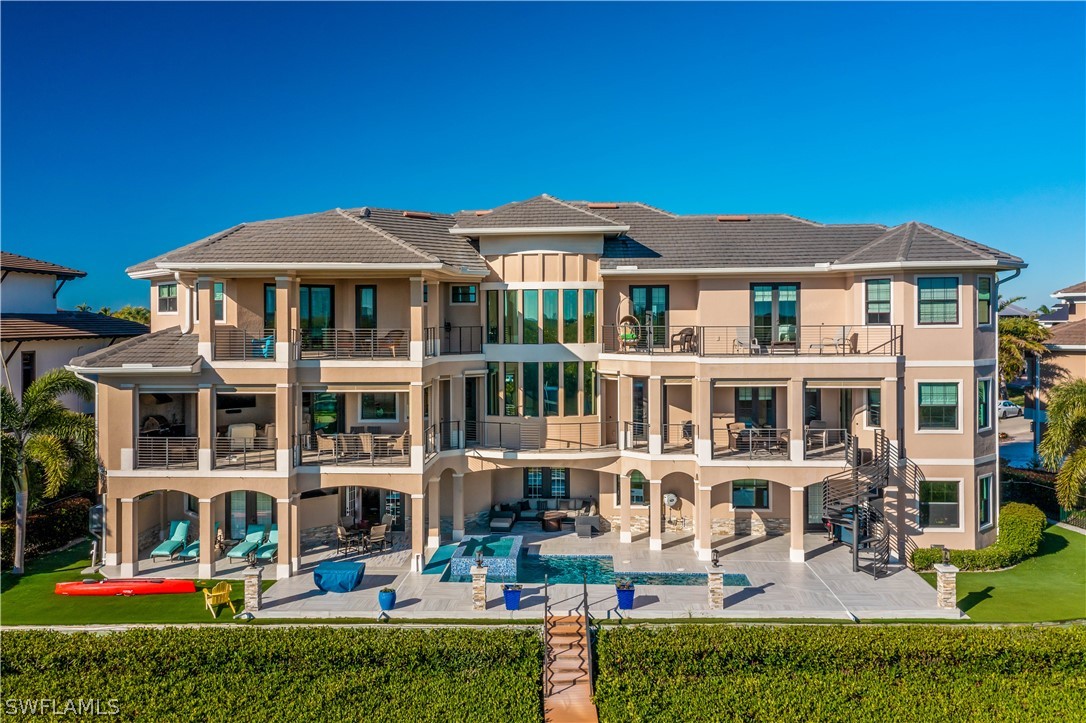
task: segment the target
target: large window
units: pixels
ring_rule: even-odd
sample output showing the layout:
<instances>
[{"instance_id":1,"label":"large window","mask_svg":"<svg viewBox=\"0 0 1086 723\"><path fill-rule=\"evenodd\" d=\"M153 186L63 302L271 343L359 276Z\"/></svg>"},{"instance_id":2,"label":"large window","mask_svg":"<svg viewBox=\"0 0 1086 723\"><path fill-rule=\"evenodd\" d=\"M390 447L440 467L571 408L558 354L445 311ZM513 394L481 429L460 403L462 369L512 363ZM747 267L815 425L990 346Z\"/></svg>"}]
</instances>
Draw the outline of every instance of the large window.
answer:
<instances>
[{"instance_id":1,"label":"large window","mask_svg":"<svg viewBox=\"0 0 1086 723\"><path fill-rule=\"evenodd\" d=\"M173 313L178 311L177 302L177 283L158 284L158 313Z\"/></svg>"},{"instance_id":2,"label":"large window","mask_svg":"<svg viewBox=\"0 0 1086 723\"><path fill-rule=\"evenodd\" d=\"M549 289L542 292L543 298L543 343L558 343L558 291Z\"/></svg>"},{"instance_id":3,"label":"large window","mask_svg":"<svg viewBox=\"0 0 1086 723\"><path fill-rule=\"evenodd\" d=\"M992 278L987 276L983 276L977 278L977 325L990 325L992 321Z\"/></svg>"},{"instance_id":4,"label":"large window","mask_svg":"<svg viewBox=\"0 0 1086 723\"><path fill-rule=\"evenodd\" d=\"M562 342L568 344L578 342L579 309L578 308L578 291L575 289L565 289L562 294L563 298L562 302L563 308L563 327Z\"/></svg>"},{"instance_id":5,"label":"large window","mask_svg":"<svg viewBox=\"0 0 1086 723\"><path fill-rule=\"evenodd\" d=\"M358 285L356 289L356 311L355 324L357 329L373 330L377 328L377 317L376 286L370 285Z\"/></svg>"},{"instance_id":6,"label":"large window","mask_svg":"<svg viewBox=\"0 0 1086 723\"><path fill-rule=\"evenodd\" d=\"M753 336L765 345L782 342L795 344L797 337L799 284L753 284L752 288L752 318Z\"/></svg>"},{"instance_id":7,"label":"large window","mask_svg":"<svg viewBox=\"0 0 1086 723\"><path fill-rule=\"evenodd\" d=\"M568 498L568 488L567 479L568 473L566 468L552 468L550 471L550 496L556 498Z\"/></svg>"},{"instance_id":8,"label":"large window","mask_svg":"<svg viewBox=\"0 0 1086 723\"><path fill-rule=\"evenodd\" d=\"M539 417L539 366L538 362L525 362L523 365L523 413L525 417Z\"/></svg>"},{"instance_id":9,"label":"large window","mask_svg":"<svg viewBox=\"0 0 1086 723\"><path fill-rule=\"evenodd\" d=\"M528 467L526 471L525 483L526 487L526 497L530 499L537 499L543 497L543 468L535 467Z\"/></svg>"},{"instance_id":10,"label":"large window","mask_svg":"<svg viewBox=\"0 0 1086 723\"><path fill-rule=\"evenodd\" d=\"M887 325L891 323L891 279L870 279L865 281L865 317L867 325Z\"/></svg>"},{"instance_id":11,"label":"large window","mask_svg":"<svg viewBox=\"0 0 1086 723\"><path fill-rule=\"evenodd\" d=\"M646 332L652 334L652 346L666 346L669 340L667 330L669 303L669 286L630 286L631 311Z\"/></svg>"},{"instance_id":12,"label":"large window","mask_svg":"<svg viewBox=\"0 0 1086 723\"><path fill-rule=\"evenodd\" d=\"M302 285L299 289L299 307L300 325L303 330L310 332L310 338L322 338L323 330L334 327L334 286Z\"/></svg>"},{"instance_id":13,"label":"large window","mask_svg":"<svg viewBox=\"0 0 1086 723\"><path fill-rule=\"evenodd\" d=\"M920 527L925 529L956 528L960 527L959 514L959 483L951 481L920 481Z\"/></svg>"},{"instance_id":14,"label":"large window","mask_svg":"<svg viewBox=\"0 0 1086 723\"><path fill-rule=\"evenodd\" d=\"M992 379L980 379L977 383L977 394L978 430L985 430L990 429L992 425L991 416L991 399Z\"/></svg>"},{"instance_id":15,"label":"large window","mask_svg":"<svg viewBox=\"0 0 1086 723\"><path fill-rule=\"evenodd\" d=\"M499 342L499 318L500 314L499 303L499 292L496 290L489 290L485 293L487 298L486 309L487 339L487 343L495 344Z\"/></svg>"},{"instance_id":16,"label":"large window","mask_svg":"<svg viewBox=\"0 0 1086 723\"><path fill-rule=\"evenodd\" d=\"M923 325L957 324L959 320L958 305L958 279L954 277L922 277L917 279L918 309L918 324Z\"/></svg>"},{"instance_id":17,"label":"large window","mask_svg":"<svg viewBox=\"0 0 1086 723\"><path fill-rule=\"evenodd\" d=\"M741 387L736 389L736 421L744 422L751 426L764 427L774 427L776 419L775 414L776 410L775 387Z\"/></svg>"},{"instance_id":18,"label":"large window","mask_svg":"<svg viewBox=\"0 0 1086 723\"><path fill-rule=\"evenodd\" d=\"M584 343L595 343L596 339L596 301L597 293L595 289L584 289L583 294L583 339Z\"/></svg>"},{"instance_id":19,"label":"large window","mask_svg":"<svg viewBox=\"0 0 1086 723\"><path fill-rule=\"evenodd\" d=\"M398 399L398 394L390 392L380 392L376 393L360 393L360 421L385 422L399 420Z\"/></svg>"},{"instance_id":20,"label":"large window","mask_svg":"<svg viewBox=\"0 0 1086 723\"><path fill-rule=\"evenodd\" d=\"M539 290L523 290L523 342L526 344L539 344Z\"/></svg>"},{"instance_id":21,"label":"large window","mask_svg":"<svg viewBox=\"0 0 1086 723\"><path fill-rule=\"evenodd\" d=\"M563 362L563 398L564 405L563 412L563 416L577 416L579 411L578 406L579 366L577 362Z\"/></svg>"},{"instance_id":22,"label":"large window","mask_svg":"<svg viewBox=\"0 0 1086 723\"><path fill-rule=\"evenodd\" d=\"M877 428L881 427L881 390L875 389L866 389L867 409L867 427Z\"/></svg>"},{"instance_id":23,"label":"large window","mask_svg":"<svg viewBox=\"0 0 1086 723\"><path fill-rule=\"evenodd\" d=\"M583 362L583 414L586 416L591 416L596 414L596 366L595 362Z\"/></svg>"},{"instance_id":24,"label":"large window","mask_svg":"<svg viewBox=\"0 0 1086 723\"><path fill-rule=\"evenodd\" d=\"M767 509L769 505L769 484L767 480L745 479L732 482L732 503L734 508L751 509Z\"/></svg>"},{"instance_id":25,"label":"large window","mask_svg":"<svg viewBox=\"0 0 1086 723\"><path fill-rule=\"evenodd\" d=\"M487 362L487 390L486 411L489 416L498 416L500 412L500 395L498 362Z\"/></svg>"},{"instance_id":26,"label":"large window","mask_svg":"<svg viewBox=\"0 0 1086 723\"><path fill-rule=\"evenodd\" d=\"M519 292L515 290L506 290L505 295L504 330L503 343L510 344L514 344L519 343L519 311L518 307L519 297Z\"/></svg>"},{"instance_id":27,"label":"large window","mask_svg":"<svg viewBox=\"0 0 1086 723\"><path fill-rule=\"evenodd\" d=\"M543 362L543 396L544 416L557 416L559 413L558 403L559 387L559 362Z\"/></svg>"},{"instance_id":28,"label":"large window","mask_svg":"<svg viewBox=\"0 0 1086 723\"><path fill-rule=\"evenodd\" d=\"M451 304L477 304L477 285L453 285L451 288Z\"/></svg>"},{"instance_id":29,"label":"large window","mask_svg":"<svg viewBox=\"0 0 1086 723\"><path fill-rule=\"evenodd\" d=\"M276 288L275 284L264 284L264 328L270 330L276 328Z\"/></svg>"},{"instance_id":30,"label":"large window","mask_svg":"<svg viewBox=\"0 0 1086 723\"><path fill-rule=\"evenodd\" d=\"M518 372L518 363L505 362L504 367L504 416L518 416L518 384L517 380Z\"/></svg>"},{"instance_id":31,"label":"large window","mask_svg":"<svg viewBox=\"0 0 1086 723\"><path fill-rule=\"evenodd\" d=\"M978 479L978 500L979 504L978 519L980 528L985 528L990 526L994 523L993 479L993 475L984 475Z\"/></svg>"},{"instance_id":32,"label":"large window","mask_svg":"<svg viewBox=\"0 0 1086 723\"><path fill-rule=\"evenodd\" d=\"M918 428L922 430L956 430L958 426L958 383L932 382L919 382L918 387L919 403Z\"/></svg>"}]
</instances>

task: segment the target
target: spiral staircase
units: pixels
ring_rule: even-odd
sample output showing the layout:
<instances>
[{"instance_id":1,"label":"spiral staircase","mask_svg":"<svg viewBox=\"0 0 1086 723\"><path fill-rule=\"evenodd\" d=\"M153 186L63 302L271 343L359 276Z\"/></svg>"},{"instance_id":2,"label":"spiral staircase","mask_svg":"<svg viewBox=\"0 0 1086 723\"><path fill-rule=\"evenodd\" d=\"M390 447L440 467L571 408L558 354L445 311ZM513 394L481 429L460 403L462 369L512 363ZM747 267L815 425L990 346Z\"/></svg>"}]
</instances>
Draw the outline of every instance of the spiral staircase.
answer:
<instances>
[{"instance_id":1,"label":"spiral staircase","mask_svg":"<svg viewBox=\"0 0 1086 723\"><path fill-rule=\"evenodd\" d=\"M889 527L885 515L883 491L889 483L892 449L882 430L876 430L874 450L861 449L855 436L847 438L847 469L826 478L823 482L823 518L833 538L847 545L852 549L853 571L870 573L874 578L887 575L890 553Z\"/></svg>"}]
</instances>

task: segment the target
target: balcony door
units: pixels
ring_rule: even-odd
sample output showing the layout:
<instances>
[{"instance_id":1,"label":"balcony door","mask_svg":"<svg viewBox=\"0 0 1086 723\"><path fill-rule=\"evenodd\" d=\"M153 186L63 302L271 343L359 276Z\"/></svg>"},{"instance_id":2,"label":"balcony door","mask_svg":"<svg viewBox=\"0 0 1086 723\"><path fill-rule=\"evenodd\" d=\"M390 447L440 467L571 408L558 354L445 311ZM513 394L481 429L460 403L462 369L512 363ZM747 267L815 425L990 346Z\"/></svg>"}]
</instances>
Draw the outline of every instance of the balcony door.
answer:
<instances>
[{"instance_id":1,"label":"balcony door","mask_svg":"<svg viewBox=\"0 0 1086 723\"><path fill-rule=\"evenodd\" d=\"M303 348L318 349L323 348L326 330L332 329L335 325L334 295L335 287L328 285L301 285L299 291L299 312L300 326L303 342Z\"/></svg>"},{"instance_id":2,"label":"balcony door","mask_svg":"<svg viewBox=\"0 0 1086 723\"><path fill-rule=\"evenodd\" d=\"M797 339L799 296L799 284L752 284L752 291L752 336L764 345L783 343L795 343Z\"/></svg>"},{"instance_id":3,"label":"balcony door","mask_svg":"<svg viewBox=\"0 0 1086 723\"><path fill-rule=\"evenodd\" d=\"M356 290L356 306L355 329L372 330L377 329L377 290L375 285L357 285Z\"/></svg>"},{"instance_id":4,"label":"balcony door","mask_svg":"<svg viewBox=\"0 0 1086 723\"><path fill-rule=\"evenodd\" d=\"M669 286L630 286L631 312L641 325L646 345L651 331L651 345L657 347L666 346L668 342L667 325L667 319L669 307Z\"/></svg>"},{"instance_id":5,"label":"balcony door","mask_svg":"<svg viewBox=\"0 0 1086 723\"><path fill-rule=\"evenodd\" d=\"M735 391L736 396L735 405L735 420L756 427L776 428L776 387L738 387Z\"/></svg>"}]
</instances>

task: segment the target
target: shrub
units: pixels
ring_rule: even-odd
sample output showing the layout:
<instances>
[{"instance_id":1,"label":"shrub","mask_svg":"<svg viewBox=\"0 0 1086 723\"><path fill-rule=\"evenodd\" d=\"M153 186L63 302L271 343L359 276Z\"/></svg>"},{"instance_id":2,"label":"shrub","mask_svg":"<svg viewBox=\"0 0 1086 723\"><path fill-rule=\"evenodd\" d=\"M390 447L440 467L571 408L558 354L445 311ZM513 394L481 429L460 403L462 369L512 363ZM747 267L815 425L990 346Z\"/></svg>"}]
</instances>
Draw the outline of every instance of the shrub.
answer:
<instances>
[{"instance_id":1,"label":"shrub","mask_svg":"<svg viewBox=\"0 0 1086 723\"><path fill-rule=\"evenodd\" d=\"M88 515L91 504L86 498L76 497L63 500L28 515L27 520L25 555L28 560L39 554L61 547L80 537L88 535ZM14 550L15 522L13 518L0 523L0 564L7 568L13 564Z\"/></svg>"},{"instance_id":2,"label":"shrub","mask_svg":"<svg viewBox=\"0 0 1086 723\"><path fill-rule=\"evenodd\" d=\"M949 550L950 563L964 571L973 571L998 569L1012 566L1035 554L1039 547L1047 521L1043 512L1035 506L1021 503L1010 503L1000 508L999 529L996 542L988 547L976 550ZM913 569L925 570L942 561L942 549L919 548L913 551L911 558Z\"/></svg>"},{"instance_id":3,"label":"shrub","mask_svg":"<svg viewBox=\"0 0 1086 723\"><path fill-rule=\"evenodd\" d=\"M759 626L681 625L672 627L606 627L598 634L596 696L601 721L827 721L848 720L923 721L1062 720L1082 702L1082 678L1086 673L1086 628L978 628L963 626L849 626L831 625Z\"/></svg>"},{"instance_id":4,"label":"shrub","mask_svg":"<svg viewBox=\"0 0 1086 723\"><path fill-rule=\"evenodd\" d=\"M121 720L285 720L302 721L341 720L437 722L454 721L538 721L540 710L543 644L537 631L465 628L453 629L342 628L303 626L288 628L146 628L104 635L39 631L4 631L0 654L5 700L116 699Z\"/></svg>"}]
</instances>

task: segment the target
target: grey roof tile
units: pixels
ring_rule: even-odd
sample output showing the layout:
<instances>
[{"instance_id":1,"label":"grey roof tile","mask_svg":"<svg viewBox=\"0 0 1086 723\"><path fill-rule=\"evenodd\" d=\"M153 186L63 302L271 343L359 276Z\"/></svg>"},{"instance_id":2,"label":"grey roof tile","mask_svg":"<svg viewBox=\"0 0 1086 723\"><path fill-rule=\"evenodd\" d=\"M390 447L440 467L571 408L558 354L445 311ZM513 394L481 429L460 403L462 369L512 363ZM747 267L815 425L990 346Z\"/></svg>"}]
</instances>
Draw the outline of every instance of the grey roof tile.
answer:
<instances>
[{"instance_id":1,"label":"grey roof tile","mask_svg":"<svg viewBox=\"0 0 1086 723\"><path fill-rule=\"evenodd\" d=\"M60 279L71 279L85 277L86 272L68 267L6 251L0 251L0 270L11 271L49 275L53 275Z\"/></svg>"},{"instance_id":2,"label":"grey roof tile","mask_svg":"<svg viewBox=\"0 0 1086 723\"><path fill-rule=\"evenodd\" d=\"M179 327L172 327L149 334L133 338L106 348L75 358L69 363L73 366L92 368L114 368L129 365L150 365L154 367L188 367L198 362L201 358L198 352L198 336L192 333L183 335Z\"/></svg>"},{"instance_id":3,"label":"grey roof tile","mask_svg":"<svg viewBox=\"0 0 1086 723\"><path fill-rule=\"evenodd\" d=\"M610 219L585 208L581 208L545 194L532 198L503 205L484 215L479 215L462 212L457 216L458 228L481 229L516 228L523 227L596 227L621 225Z\"/></svg>"},{"instance_id":4,"label":"grey roof tile","mask_svg":"<svg viewBox=\"0 0 1086 723\"><path fill-rule=\"evenodd\" d=\"M1050 339L1046 342L1047 345L1068 346L1086 346L1086 318L1074 321L1060 324L1052 327Z\"/></svg>"},{"instance_id":5,"label":"grey roof tile","mask_svg":"<svg viewBox=\"0 0 1086 723\"><path fill-rule=\"evenodd\" d=\"M1086 294L1086 280L1072 285L1054 292L1056 294Z\"/></svg>"},{"instance_id":6,"label":"grey roof tile","mask_svg":"<svg viewBox=\"0 0 1086 723\"><path fill-rule=\"evenodd\" d=\"M19 341L61 339L130 337L146 334L149 328L140 323L91 312L59 311L55 313L0 313L0 335L6 341Z\"/></svg>"}]
</instances>

